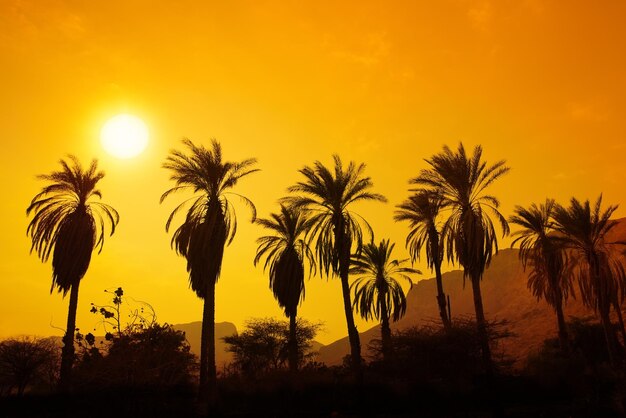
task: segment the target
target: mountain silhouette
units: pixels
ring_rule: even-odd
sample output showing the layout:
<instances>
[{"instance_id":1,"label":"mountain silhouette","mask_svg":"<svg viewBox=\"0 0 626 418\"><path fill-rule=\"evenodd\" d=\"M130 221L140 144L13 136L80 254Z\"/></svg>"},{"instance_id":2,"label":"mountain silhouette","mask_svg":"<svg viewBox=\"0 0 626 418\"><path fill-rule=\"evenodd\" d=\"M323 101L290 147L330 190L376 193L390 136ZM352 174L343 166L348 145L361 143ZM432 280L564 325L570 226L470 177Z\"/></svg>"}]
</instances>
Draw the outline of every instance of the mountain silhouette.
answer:
<instances>
[{"instance_id":1,"label":"mountain silhouette","mask_svg":"<svg viewBox=\"0 0 626 418\"><path fill-rule=\"evenodd\" d=\"M226 350L226 345L222 338L236 334L237 334L237 328L233 323L227 322L215 323L215 340L216 366L219 372L226 364L231 363L233 358L231 353ZM202 322L200 321L193 322L182 324L175 324L171 326L176 330L185 332L186 338L190 345L191 351L199 357L201 344L201 334Z\"/></svg>"}]
</instances>

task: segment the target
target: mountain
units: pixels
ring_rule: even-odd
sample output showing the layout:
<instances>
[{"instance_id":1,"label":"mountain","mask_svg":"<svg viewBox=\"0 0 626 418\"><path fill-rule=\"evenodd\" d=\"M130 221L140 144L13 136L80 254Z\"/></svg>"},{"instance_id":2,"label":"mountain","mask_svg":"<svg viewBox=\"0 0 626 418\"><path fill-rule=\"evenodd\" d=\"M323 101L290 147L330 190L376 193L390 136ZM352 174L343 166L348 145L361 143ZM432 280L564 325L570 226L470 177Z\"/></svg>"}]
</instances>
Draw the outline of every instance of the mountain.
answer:
<instances>
[{"instance_id":1,"label":"mountain","mask_svg":"<svg viewBox=\"0 0 626 418\"><path fill-rule=\"evenodd\" d=\"M229 322L220 322L215 324L215 345L216 365L219 371L219 369L232 361L233 355L226 350L226 345L222 338L236 334L238 333L235 325ZM200 355L201 339L201 335L202 321L197 321L189 323L171 325L176 330L185 332L185 335L191 347L191 351L198 356Z\"/></svg>"},{"instance_id":2,"label":"mountain","mask_svg":"<svg viewBox=\"0 0 626 418\"><path fill-rule=\"evenodd\" d=\"M502 341L501 347L504 353L517 360L516 366L521 366L529 354L541 347L544 339L556 337L557 330L556 317L551 307L543 300L536 300L527 287L528 276L518 259L519 250L515 249L506 249L500 251L492 260L491 265L485 272L481 286L485 313L488 320L506 320L513 336ZM439 323L435 278L418 281L407 294L407 313L402 319L391 325L394 330ZM474 317L474 311L471 285L468 281L464 287L463 273L459 269L443 274L444 291L450 296L452 317ZM329 365L341 364L343 357L349 353L349 343L347 337L321 348L318 360ZM581 300L570 298L564 307L566 317L588 317L594 313L583 306ZM367 348L372 339L380 339L379 325L360 333L364 358L371 355ZM608 238L612 241L620 239L626 241L626 217L619 220Z\"/></svg>"}]
</instances>

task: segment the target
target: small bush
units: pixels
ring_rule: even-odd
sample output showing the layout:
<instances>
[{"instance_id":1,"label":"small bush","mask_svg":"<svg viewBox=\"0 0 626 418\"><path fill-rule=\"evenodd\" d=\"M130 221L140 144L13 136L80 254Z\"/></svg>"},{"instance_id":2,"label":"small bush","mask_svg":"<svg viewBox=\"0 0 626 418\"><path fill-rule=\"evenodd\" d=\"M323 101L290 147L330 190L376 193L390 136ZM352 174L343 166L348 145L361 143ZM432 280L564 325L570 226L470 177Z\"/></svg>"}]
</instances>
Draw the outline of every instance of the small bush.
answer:
<instances>
[{"instance_id":1,"label":"small bush","mask_svg":"<svg viewBox=\"0 0 626 418\"><path fill-rule=\"evenodd\" d=\"M480 343L478 338L476 324L472 319L458 318L454 321L454 325L449 331L437 326L426 326L419 328L415 327L396 332L392 337L393 356L390 362L382 362L380 341L374 341L372 347L377 360L370 365L374 370L379 369L385 373L399 377L407 377L412 380L451 379L464 379L471 378L483 374ZM490 322L487 327L494 360L497 366L501 371L509 366L511 362L501 353L497 351L498 341L509 336L505 322Z\"/></svg>"}]
</instances>

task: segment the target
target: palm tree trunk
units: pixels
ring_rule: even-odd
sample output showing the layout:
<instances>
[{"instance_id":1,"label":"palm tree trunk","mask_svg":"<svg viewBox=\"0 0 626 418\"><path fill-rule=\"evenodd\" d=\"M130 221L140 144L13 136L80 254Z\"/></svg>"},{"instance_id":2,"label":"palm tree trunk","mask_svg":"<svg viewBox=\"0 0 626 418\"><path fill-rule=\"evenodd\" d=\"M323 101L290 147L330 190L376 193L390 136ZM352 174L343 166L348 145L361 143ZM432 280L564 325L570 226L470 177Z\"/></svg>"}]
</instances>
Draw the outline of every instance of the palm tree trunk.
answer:
<instances>
[{"instance_id":1,"label":"palm tree trunk","mask_svg":"<svg viewBox=\"0 0 626 418\"><path fill-rule=\"evenodd\" d=\"M444 328L448 330L451 328L451 321L449 317L448 312L446 298L443 287L442 279L441 266L439 262L435 262L435 268L437 291L437 300L440 314Z\"/></svg>"},{"instance_id":2,"label":"palm tree trunk","mask_svg":"<svg viewBox=\"0 0 626 418\"><path fill-rule=\"evenodd\" d=\"M209 283L207 286L207 293L204 302L201 343L199 399L207 402L211 406L215 405L216 399L217 384L216 379L215 346L215 283Z\"/></svg>"},{"instance_id":3,"label":"palm tree trunk","mask_svg":"<svg viewBox=\"0 0 626 418\"><path fill-rule=\"evenodd\" d=\"M209 305L210 303L207 297L205 297L203 307L203 316L201 334L200 366L199 387L198 396L200 400L206 400L208 392L208 339L209 331L208 327L210 314L209 313L210 308Z\"/></svg>"},{"instance_id":4,"label":"palm tree trunk","mask_svg":"<svg viewBox=\"0 0 626 418\"><path fill-rule=\"evenodd\" d=\"M555 302L555 306L554 308L556 312L557 318L558 331L559 343L561 350L565 353L569 353L569 341L567 329L563 311L562 300L559 294L559 296Z\"/></svg>"},{"instance_id":5,"label":"palm tree trunk","mask_svg":"<svg viewBox=\"0 0 626 418\"><path fill-rule=\"evenodd\" d=\"M614 302L614 309L615 309L620 327L620 331L622 335L623 344L626 348L626 329L624 323L620 305L619 302Z\"/></svg>"},{"instance_id":6,"label":"palm tree trunk","mask_svg":"<svg viewBox=\"0 0 626 418\"><path fill-rule=\"evenodd\" d=\"M607 307L605 303L601 303L600 309L600 318L604 333L608 356L609 356L609 362L612 366L616 364L617 356L617 339L610 320L610 307Z\"/></svg>"},{"instance_id":7,"label":"palm tree trunk","mask_svg":"<svg viewBox=\"0 0 626 418\"><path fill-rule=\"evenodd\" d=\"M383 294L381 304L381 340L383 359L385 361L389 361L392 355L391 332L388 313L387 310L386 301Z\"/></svg>"},{"instance_id":8,"label":"palm tree trunk","mask_svg":"<svg viewBox=\"0 0 626 418\"><path fill-rule=\"evenodd\" d=\"M298 369L298 351L297 332L297 328L296 313L293 313L289 318L290 322L289 327L288 356L289 366L290 371L295 373Z\"/></svg>"},{"instance_id":9,"label":"palm tree trunk","mask_svg":"<svg viewBox=\"0 0 626 418\"><path fill-rule=\"evenodd\" d=\"M346 320L351 351L351 362L353 371L359 381L362 379L362 364L361 353L360 338L354 320L351 301L350 291L349 287L347 269L345 269L345 274L341 274L341 283Z\"/></svg>"},{"instance_id":10,"label":"palm tree trunk","mask_svg":"<svg viewBox=\"0 0 626 418\"><path fill-rule=\"evenodd\" d=\"M490 347L486 321L483 308L482 297L480 285L480 275L472 275L471 280L472 284L473 296L476 318L477 327L479 342L481 349L484 369L487 376L489 378L493 377L494 370Z\"/></svg>"},{"instance_id":11,"label":"palm tree trunk","mask_svg":"<svg viewBox=\"0 0 626 418\"><path fill-rule=\"evenodd\" d=\"M63 339L64 345L62 350L59 387L61 391L65 392L70 390L71 386L71 373L75 355L74 342L74 337L76 326L76 315L77 311L79 287L80 281L78 281L71 286L66 332Z\"/></svg>"}]
</instances>

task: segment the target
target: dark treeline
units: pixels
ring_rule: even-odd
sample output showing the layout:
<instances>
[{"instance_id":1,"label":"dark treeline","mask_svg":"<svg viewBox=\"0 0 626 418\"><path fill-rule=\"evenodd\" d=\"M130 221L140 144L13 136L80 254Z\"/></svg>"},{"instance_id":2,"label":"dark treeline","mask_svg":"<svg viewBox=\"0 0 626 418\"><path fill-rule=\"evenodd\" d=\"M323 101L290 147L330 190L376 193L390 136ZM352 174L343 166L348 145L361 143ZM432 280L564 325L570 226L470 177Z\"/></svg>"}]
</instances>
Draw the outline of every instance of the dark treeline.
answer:
<instances>
[{"instance_id":1,"label":"dark treeline","mask_svg":"<svg viewBox=\"0 0 626 418\"><path fill-rule=\"evenodd\" d=\"M149 387L157 391L178 389L175 404L190 414L246 414L258 407L282 410L287 416L308 411L314 416L341 411L375 411L392 415L408 409L439 417L464 412L471 416L519 416L552 407L553 416L623 413L626 333L620 309L626 295L626 277L623 261L624 241L610 241L607 236L617 223L610 219L618 206L602 207L602 196L594 204L573 198L566 206L548 198L544 203L516 208L508 219L499 211L500 201L488 190L510 171L504 160L488 164L479 145L468 153L461 143L455 151L449 147L425 160L426 165L409 182L407 199L397 205L394 220L407 223L406 247L411 258L399 259L392 254L396 245L385 238L375 242L371 224L353 209L360 202L387 202L376 190L364 164L344 162L335 154L332 167L316 162L299 170L299 179L278 202L276 213L257 219L252 200L235 192L239 182L258 171L256 160L226 161L219 143L214 139L208 148L184 139L184 150L172 150L162 166L170 172L173 187L163 193L161 201L181 191L193 194L178 205L166 221L165 230L173 230L171 247L186 260L189 286L204 303L200 359L196 363L182 334L138 314L123 328L120 313L123 290L114 291L113 305L92 307L115 331L108 334L106 347L99 348L93 335L81 335L75 324L79 285L88 268L93 249L101 251L107 231L112 236L120 218L114 208L94 199L103 197L96 185L103 176L95 161L85 170L75 157L61 161L61 170L39 177L47 183L26 210L32 217L27 232L42 262L52 257L52 289L70 295L67 326L58 366L54 366L55 350L38 340L9 340L0 344L0 365L5 393L23 394L28 383L13 384L5 353L17 344L39 352L44 361L32 370L59 370L47 383L49 387L57 383L61 397L91 390ZM230 369L218 374L215 359L215 285L220 276L224 250L234 239L238 227L232 196L250 208L253 221L265 229L252 264L262 266L274 296L288 321L284 325L253 320L245 331L226 340L236 359ZM512 372L497 343L507 337L506 322L495 322L485 317L480 281L499 249L498 239L510 233L509 223L515 226L513 245L519 245L519 257L528 274L529 291L553 307L559 334L531 359L522 373ZM340 279L350 352L342 366L330 367L315 362L307 350L318 328L298 317L298 308L305 298L305 278L314 275ZM392 333L391 324L406 314L406 296L400 281L411 283L421 272L411 266L423 257L435 276L440 324ZM453 318L440 270L444 260L461 268L473 292L474 318ZM353 314L380 321L381 335L374 348L375 357L365 361ZM568 323L562 310L565 300L577 296L597 315L598 323L580 320ZM189 390L196 390L195 407L189 407ZM581 404L569 402L576 397L586 400Z\"/></svg>"}]
</instances>

